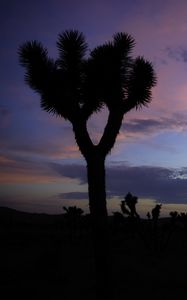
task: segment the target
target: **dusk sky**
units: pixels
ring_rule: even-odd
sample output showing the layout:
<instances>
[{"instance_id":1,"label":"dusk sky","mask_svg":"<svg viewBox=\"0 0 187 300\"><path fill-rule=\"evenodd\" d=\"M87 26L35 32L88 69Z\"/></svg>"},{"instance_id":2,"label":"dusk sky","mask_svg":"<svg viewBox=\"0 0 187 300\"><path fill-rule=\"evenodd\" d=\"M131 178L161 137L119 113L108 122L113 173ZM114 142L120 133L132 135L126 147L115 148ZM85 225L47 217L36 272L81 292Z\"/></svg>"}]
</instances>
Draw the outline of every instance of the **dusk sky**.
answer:
<instances>
[{"instance_id":1,"label":"dusk sky","mask_svg":"<svg viewBox=\"0 0 187 300\"><path fill-rule=\"evenodd\" d=\"M83 32L87 40L90 49L111 39L115 32L127 32L135 38L136 44L133 53L134 57L141 55L152 62L157 76L157 85L153 89L153 99L149 106L138 111L134 110L124 116L122 127L114 148L106 161L106 179L108 206L109 212L120 211L120 202L128 191L139 197L139 205L138 210L143 216L154 207L155 203L163 203L162 215L167 215L171 210L187 211L187 51L187 0L128 0L62 1L58 0L6 1L1 1L0 14L1 26L0 71L0 205L31 212L56 213L63 213L62 206L76 205L88 212L88 205L87 184L85 163L74 140L71 124L64 120L53 116L41 110L40 105L40 96L31 90L24 82L24 70L19 64L17 48L26 41L37 40L47 47L50 57L57 58L56 41L59 33L68 29L77 29ZM88 129L94 142L98 141L107 120L107 110L103 109L98 115L92 117L88 123Z\"/></svg>"}]
</instances>

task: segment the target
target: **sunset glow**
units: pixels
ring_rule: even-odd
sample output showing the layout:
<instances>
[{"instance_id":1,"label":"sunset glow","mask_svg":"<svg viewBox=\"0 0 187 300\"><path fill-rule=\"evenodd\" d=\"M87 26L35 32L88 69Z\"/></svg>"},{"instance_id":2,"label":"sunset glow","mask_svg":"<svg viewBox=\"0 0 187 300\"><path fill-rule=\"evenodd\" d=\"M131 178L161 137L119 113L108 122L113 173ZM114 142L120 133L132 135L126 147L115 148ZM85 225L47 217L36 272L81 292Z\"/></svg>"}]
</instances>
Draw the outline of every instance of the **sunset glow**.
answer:
<instances>
[{"instance_id":1,"label":"sunset glow","mask_svg":"<svg viewBox=\"0 0 187 300\"><path fill-rule=\"evenodd\" d=\"M80 153L75 141L71 125L63 119L57 118L42 111L40 107L39 96L26 86L24 80L24 70L19 66L17 50L20 45L26 41L39 40L47 48L51 57L57 58L56 40L59 33L64 30L74 28L83 32L88 42L90 49L111 39L115 32L127 32L135 38L136 44L134 51L134 56L142 55L152 62L157 76L157 84L153 91L153 99L149 106L140 110L134 110L124 116L123 124L115 145L106 161L106 184L109 213L120 209L119 204L128 191L139 197L139 211L144 216L157 203L163 203L163 216L168 215L170 210L187 211L187 68L187 0L150 1L146 0L130 1L68 1L45 1L45 8L41 0L32 2L15 1L11 4L5 1L1 10L2 32L0 55L1 62L0 75L1 80L0 99L0 206L6 206L22 210L29 211L52 213L62 213L62 205L76 205L88 211L86 164ZM99 114L91 117L87 125L91 137L94 143L98 143L107 120L107 111L105 107ZM177 179L171 176L177 172L181 175Z\"/></svg>"}]
</instances>

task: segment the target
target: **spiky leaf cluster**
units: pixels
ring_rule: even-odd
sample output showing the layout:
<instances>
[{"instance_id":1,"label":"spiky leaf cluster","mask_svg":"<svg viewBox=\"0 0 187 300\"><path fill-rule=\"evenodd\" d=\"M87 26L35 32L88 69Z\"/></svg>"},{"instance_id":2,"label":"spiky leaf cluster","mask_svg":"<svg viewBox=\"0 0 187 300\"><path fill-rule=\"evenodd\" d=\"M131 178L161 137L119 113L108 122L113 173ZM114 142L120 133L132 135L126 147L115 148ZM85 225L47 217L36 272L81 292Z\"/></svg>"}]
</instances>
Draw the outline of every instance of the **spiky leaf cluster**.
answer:
<instances>
[{"instance_id":1,"label":"spiky leaf cluster","mask_svg":"<svg viewBox=\"0 0 187 300\"><path fill-rule=\"evenodd\" d=\"M25 80L32 88L41 95L41 105L44 110L61 116L72 121L73 119L81 117L87 120L92 113L98 111L105 103L110 111L116 109L123 108L125 112L135 107L140 107L147 104L151 99L151 87L155 85L156 81L152 65L141 57L134 60L131 56L131 52L135 44L134 39L129 35L125 33L118 33L114 35L112 41L106 43L93 49L90 53L89 58L86 54L88 46L82 33L75 30L63 31L58 37L57 46L59 54L59 58L55 61L49 58L47 50L38 41L27 42L19 48L20 63L26 69Z\"/></svg>"},{"instance_id":2,"label":"spiky leaf cluster","mask_svg":"<svg viewBox=\"0 0 187 300\"><path fill-rule=\"evenodd\" d=\"M130 70L129 75L128 83L126 87L126 93L128 98L127 98L129 102L132 106L137 108L139 107L146 106L151 100L151 89L156 83L156 79L153 68L152 64L144 59L143 57L139 57L134 60L134 61Z\"/></svg>"}]
</instances>

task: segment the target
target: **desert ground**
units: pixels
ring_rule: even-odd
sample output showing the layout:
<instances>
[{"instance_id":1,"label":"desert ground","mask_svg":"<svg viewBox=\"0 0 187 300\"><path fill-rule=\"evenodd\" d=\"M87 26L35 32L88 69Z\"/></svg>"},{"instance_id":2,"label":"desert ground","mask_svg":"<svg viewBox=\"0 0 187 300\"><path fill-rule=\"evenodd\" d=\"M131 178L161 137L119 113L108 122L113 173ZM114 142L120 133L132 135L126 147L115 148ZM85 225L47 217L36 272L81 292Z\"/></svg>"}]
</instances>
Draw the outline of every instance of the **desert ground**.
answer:
<instances>
[{"instance_id":1,"label":"desert ground","mask_svg":"<svg viewBox=\"0 0 187 300\"><path fill-rule=\"evenodd\" d=\"M64 215L31 214L1 207L0 212L0 264L1 275L0 282L1 292L5 299L49 299L53 300L60 299L96 299L95 292L95 275L92 237L89 216L83 216L78 220L70 220ZM110 238L110 262L111 280L116 300L141 298L158 299L182 299L187 293L187 222L179 219L172 222L171 218L159 219L155 231L151 220L143 220L133 221L128 218L117 218L109 216Z\"/></svg>"}]
</instances>

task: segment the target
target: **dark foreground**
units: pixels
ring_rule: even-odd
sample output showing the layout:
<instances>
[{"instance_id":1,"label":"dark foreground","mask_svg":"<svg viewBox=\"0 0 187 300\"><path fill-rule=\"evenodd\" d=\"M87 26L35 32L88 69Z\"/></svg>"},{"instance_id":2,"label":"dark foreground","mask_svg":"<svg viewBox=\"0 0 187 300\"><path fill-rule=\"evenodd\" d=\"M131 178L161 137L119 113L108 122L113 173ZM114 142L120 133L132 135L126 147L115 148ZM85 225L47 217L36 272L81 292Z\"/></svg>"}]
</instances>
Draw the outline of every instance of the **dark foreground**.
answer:
<instances>
[{"instance_id":1,"label":"dark foreground","mask_svg":"<svg viewBox=\"0 0 187 300\"><path fill-rule=\"evenodd\" d=\"M37 215L17 212L9 209L0 208L0 283L1 299L33 299L38 300L49 299L53 300L60 299L96 299L95 294L94 262L89 218L81 217L81 220L67 220L63 215L59 216ZM153 232L151 222L143 220L136 222L115 220L111 217L109 221L110 225L110 238L111 252L110 267L114 293L116 300L141 298L158 299L187 299L187 235L186 224L179 222L172 224L170 219L159 220L157 229Z\"/></svg>"}]
</instances>

